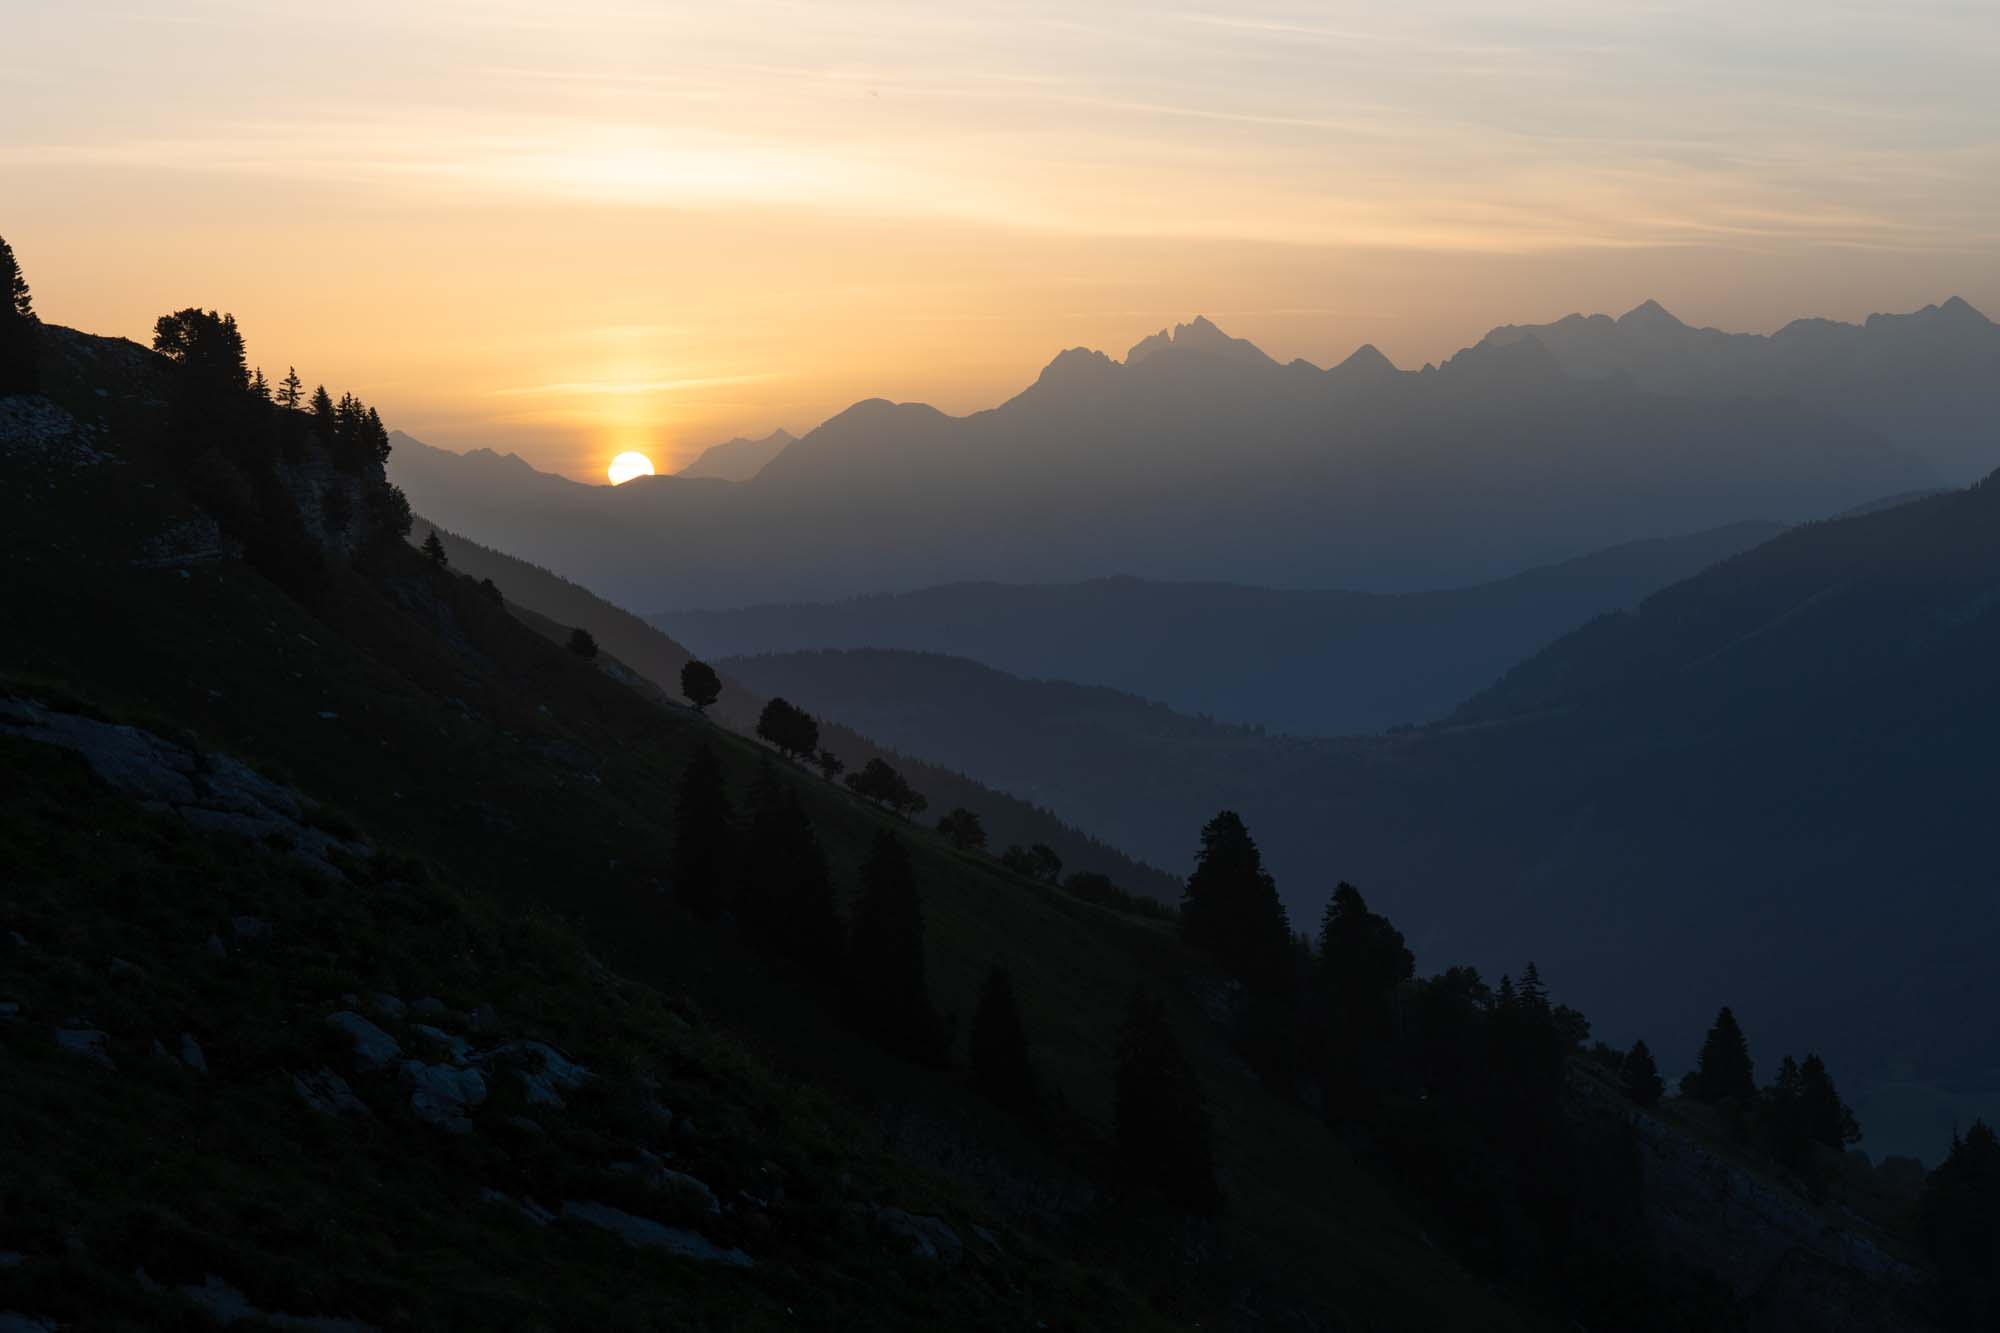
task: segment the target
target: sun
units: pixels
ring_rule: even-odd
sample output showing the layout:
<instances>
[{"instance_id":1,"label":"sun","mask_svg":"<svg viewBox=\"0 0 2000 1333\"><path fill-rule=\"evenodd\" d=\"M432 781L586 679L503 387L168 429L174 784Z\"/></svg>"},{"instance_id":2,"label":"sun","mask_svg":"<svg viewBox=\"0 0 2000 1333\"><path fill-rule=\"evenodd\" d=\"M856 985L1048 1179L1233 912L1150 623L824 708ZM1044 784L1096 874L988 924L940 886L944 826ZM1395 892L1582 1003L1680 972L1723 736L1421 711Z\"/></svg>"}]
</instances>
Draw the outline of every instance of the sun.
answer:
<instances>
[{"instance_id":1,"label":"sun","mask_svg":"<svg viewBox=\"0 0 2000 1333\"><path fill-rule=\"evenodd\" d=\"M638 452L625 452L615 457L609 465L608 475L612 485L619 485L636 477L655 475L654 465L646 455Z\"/></svg>"}]
</instances>

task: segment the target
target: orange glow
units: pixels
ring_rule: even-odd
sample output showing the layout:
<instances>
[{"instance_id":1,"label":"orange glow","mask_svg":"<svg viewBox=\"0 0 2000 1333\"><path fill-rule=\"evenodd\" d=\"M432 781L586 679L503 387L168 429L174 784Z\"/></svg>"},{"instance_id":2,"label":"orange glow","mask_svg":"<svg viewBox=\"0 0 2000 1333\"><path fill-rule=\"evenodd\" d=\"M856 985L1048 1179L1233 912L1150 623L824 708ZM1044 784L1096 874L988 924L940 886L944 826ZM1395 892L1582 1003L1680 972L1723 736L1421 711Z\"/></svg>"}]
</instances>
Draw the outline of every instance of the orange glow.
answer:
<instances>
[{"instance_id":1,"label":"orange glow","mask_svg":"<svg viewBox=\"0 0 2000 1333\"><path fill-rule=\"evenodd\" d=\"M194 303L235 312L258 365L363 396L393 425L444 447L516 449L538 466L593 480L613 453L643 452L671 472L720 439L811 426L871 394L975 411L1020 390L1058 349L1082 343L1118 354L1147 333L1202 312L1278 357L1333 363L1367 340L1404 366L1442 358L1496 324L1625 309L1653 296L1690 321L1761 331L1807 313L1850 319L1958 295L2000 309L2000 145L1979 98L2000 51L2000 29L1944 0L1844 9L1839 24L1819 21L1823 0L1606 6L1575 0L1420 0L1412 5L1226 6L922 5L891 0L704 6L355 0L330 27L318 5L28 1L35 54L0 60L0 225L22 260L44 318L144 340L157 314Z\"/></svg>"}]
</instances>

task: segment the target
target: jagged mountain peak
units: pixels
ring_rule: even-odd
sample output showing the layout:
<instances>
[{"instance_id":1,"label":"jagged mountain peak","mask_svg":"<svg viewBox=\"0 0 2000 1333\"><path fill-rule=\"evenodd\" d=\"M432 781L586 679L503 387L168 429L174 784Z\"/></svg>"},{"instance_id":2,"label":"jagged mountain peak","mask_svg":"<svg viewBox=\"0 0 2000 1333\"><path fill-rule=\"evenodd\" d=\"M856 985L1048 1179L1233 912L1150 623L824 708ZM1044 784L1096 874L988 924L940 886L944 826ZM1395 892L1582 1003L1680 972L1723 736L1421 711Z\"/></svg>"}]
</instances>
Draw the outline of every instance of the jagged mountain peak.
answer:
<instances>
[{"instance_id":1,"label":"jagged mountain peak","mask_svg":"<svg viewBox=\"0 0 2000 1333\"><path fill-rule=\"evenodd\" d=\"M1229 354L1267 364L1277 364L1253 343L1227 334L1205 316L1197 315L1191 322L1175 325L1171 331L1164 329L1143 339L1132 347L1125 358L1125 365L1130 367L1142 364L1164 351Z\"/></svg>"},{"instance_id":2,"label":"jagged mountain peak","mask_svg":"<svg viewBox=\"0 0 2000 1333\"><path fill-rule=\"evenodd\" d=\"M1657 300L1647 299L1617 319L1616 324L1623 329L1685 329L1689 327L1664 308Z\"/></svg>"}]
</instances>

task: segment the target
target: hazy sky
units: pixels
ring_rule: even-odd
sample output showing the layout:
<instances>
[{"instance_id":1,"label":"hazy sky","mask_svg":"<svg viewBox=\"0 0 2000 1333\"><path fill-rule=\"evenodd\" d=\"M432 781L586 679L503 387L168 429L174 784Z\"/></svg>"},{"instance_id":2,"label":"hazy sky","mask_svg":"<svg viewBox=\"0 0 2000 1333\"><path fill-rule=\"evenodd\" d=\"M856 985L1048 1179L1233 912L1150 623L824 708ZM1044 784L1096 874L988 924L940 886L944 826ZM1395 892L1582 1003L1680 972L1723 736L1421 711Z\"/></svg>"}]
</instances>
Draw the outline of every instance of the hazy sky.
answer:
<instances>
[{"instance_id":1,"label":"hazy sky","mask_svg":"<svg viewBox=\"0 0 2000 1333\"><path fill-rule=\"evenodd\" d=\"M1496 324L1661 301L1689 321L1766 331L1799 314L1852 318L1961 295L2000 316L2000 16L1993 3L1818 0L1337 4L745 3L171 0L0 0L0 232L16 246L46 319L143 338L157 313L192 302L236 312L258 363L362 394L393 424L451 448L489 443L593 480L613 452L637 447L668 468L700 446L739 432L806 428L860 396L920 399L960 412L999 402L1070 344L1121 352L1145 333L1201 312L1280 357L1332 362L1369 340L1405 366L1443 357Z\"/></svg>"}]
</instances>

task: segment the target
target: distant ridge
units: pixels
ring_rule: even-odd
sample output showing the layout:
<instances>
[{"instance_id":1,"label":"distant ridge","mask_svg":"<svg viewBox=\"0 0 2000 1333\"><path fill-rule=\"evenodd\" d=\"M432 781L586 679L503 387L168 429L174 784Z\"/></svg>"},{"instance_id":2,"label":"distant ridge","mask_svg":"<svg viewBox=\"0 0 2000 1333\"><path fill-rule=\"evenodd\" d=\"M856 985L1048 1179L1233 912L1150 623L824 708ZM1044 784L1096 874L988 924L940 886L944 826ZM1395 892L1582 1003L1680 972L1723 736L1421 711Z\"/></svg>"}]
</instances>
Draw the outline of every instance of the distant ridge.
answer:
<instances>
[{"instance_id":1,"label":"distant ridge","mask_svg":"<svg viewBox=\"0 0 2000 1333\"><path fill-rule=\"evenodd\" d=\"M1742 336L1690 329L1655 302L1619 318L1577 316L1547 327L1502 329L1436 366L1405 372L1368 347L1327 370L1301 360L1282 364L1203 317L1142 338L1122 360L1081 347L1061 352L1023 392L991 409L956 418L924 404L865 398L787 445L744 481L674 475L616 489L536 484L491 461L399 450L391 465L418 507L473 539L490 538L642 612L815 600L965 581L1061 582L1108 576L1398 592L1482 583L1619 544L1749 521L1801 522L1950 479L1920 454L1964 462L1997 447L1988 423L2000 416L2000 385L1982 316L1958 305L1814 334L1765 373L1724 373L1747 360ZM1868 351L1867 366L1842 365L1805 346L1855 343Z\"/></svg>"},{"instance_id":2,"label":"distant ridge","mask_svg":"<svg viewBox=\"0 0 2000 1333\"><path fill-rule=\"evenodd\" d=\"M797 438L781 428L762 438L738 437L710 447L675 475L688 478L710 478L728 481L746 481L754 477Z\"/></svg>"},{"instance_id":3,"label":"distant ridge","mask_svg":"<svg viewBox=\"0 0 2000 1333\"><path fill-rule=\"evenodd\" d=\"M1502 346L1533 340L1546 347L1566 373L1590 380L1620 375L1638 388L1682 395L1786 395L1859 423L1924 457L1945 480L1964 485L2000 467L2000 441L1992 425L2000 408L2000 327L1960 297L1904 314L1873 314L1859 324L1812 318L1795 320L1767 336L1688 326L1651 299L1618 317L1573 314L1547 325L1506 325L1492 330L1482 342Z\"/></svg>"}]
</instances>

